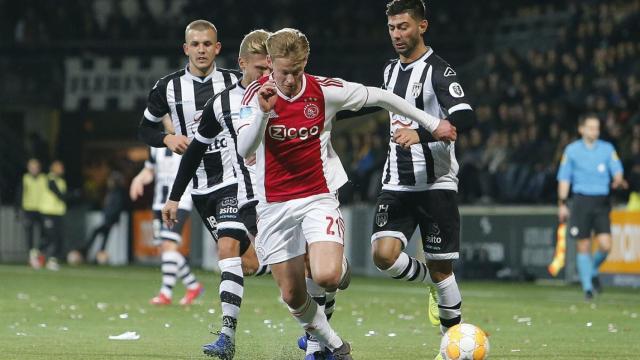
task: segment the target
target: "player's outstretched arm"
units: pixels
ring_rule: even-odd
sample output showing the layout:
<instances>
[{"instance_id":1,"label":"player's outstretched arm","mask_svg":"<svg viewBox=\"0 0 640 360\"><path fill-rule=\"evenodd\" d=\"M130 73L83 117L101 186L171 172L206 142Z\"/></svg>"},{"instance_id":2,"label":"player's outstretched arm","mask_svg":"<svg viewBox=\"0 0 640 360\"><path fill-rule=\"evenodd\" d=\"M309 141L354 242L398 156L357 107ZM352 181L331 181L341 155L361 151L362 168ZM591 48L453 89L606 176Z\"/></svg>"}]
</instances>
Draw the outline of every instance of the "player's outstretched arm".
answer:
<instances>
[{"instance_id":1,"label":"player's outstretched arm","mask_svg":"<svg viewBox=\"0 0 640 360\"><path fill-rule=\"evenodd\" d=\"M130 199L133 201L137 200L139 197L143 195L144 191L144 186L152 182L154 178L154 171L150 168L145 167L141 170L139 174L134 177L131 183L129 191Z\"/></svg>"},{"instance_id":2,"label":"player's outstretched arm","mask_svg":"<svg viewBox=\"0 0 640 360\"><path fill-rule=\"evenodd\" d=\"M434 138L438 140L455 141L457 135L455 128L447 121L436 118L413 106L402 98L390 92L374 87L367 87L368 97L364 106L380 106L396 114L402 115L416 121L423 127L433 134Z\"/></svg>"},{"instance_id":3,"label":"player's outstretched arm","mask_svg":"<svg viewBox=\"0 0 640 360\"><path fill-rule=\"evenodd\" d=\"M189 145L181 159L178 171L175 178L169 198L169 200L176 201L180 200L197 169L209 145L200 141L196 138L194 138Z\"/></svg>"}]
</instances>

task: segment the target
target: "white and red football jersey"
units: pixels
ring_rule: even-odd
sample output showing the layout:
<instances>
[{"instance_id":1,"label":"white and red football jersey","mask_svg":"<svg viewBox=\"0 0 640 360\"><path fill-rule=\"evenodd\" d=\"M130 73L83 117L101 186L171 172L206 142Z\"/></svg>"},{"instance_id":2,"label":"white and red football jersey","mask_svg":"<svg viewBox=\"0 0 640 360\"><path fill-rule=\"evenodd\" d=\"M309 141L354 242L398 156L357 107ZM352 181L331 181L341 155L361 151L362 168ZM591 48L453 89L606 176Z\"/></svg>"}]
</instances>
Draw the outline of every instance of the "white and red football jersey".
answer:
<instances>
[{"instance_id":1,"label":"white and red football jersey","mask_svg":"<svg viewBox=\"0 0 640 360\"><path fill-rule=\"evenodd\" d=\"M263 139L256 153L256 192L260 201L273 202L281 202L324 193L334 192L347 181L347 176L337 155L332 147L330 136L333 121L337 112L343 110L357 111L366 103L368 92L364 85L345 81L337 78L328 78L313 76L305 73L302 80L302 87L299 93L291 98L278 91L275 107L269 114L269 118ZM245 92L240 113L241 120L247 125L255 119L255 114L262 113L259 106L257 93L261 85L271 77L266 76L251 84Z\"/></svg>"}]
</instances>

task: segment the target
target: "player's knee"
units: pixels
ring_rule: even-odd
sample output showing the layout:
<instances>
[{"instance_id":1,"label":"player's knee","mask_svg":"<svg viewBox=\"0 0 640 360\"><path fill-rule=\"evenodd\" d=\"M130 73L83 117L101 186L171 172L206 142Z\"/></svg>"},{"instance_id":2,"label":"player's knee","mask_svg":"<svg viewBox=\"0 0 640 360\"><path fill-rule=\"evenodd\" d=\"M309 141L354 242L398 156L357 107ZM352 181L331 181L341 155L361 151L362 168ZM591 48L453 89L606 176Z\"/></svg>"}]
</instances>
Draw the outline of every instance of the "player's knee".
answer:
<instances>
[{"instance_id":1,"label":"player's knee","mask_svg":"<svg viewBox=\"0 0 640 360\"><path fill-rule=\"evenodd\" d=\"M218 250L218 255L220 259L235 257L239 256L240 248L239 241L229 237L220 237L217 244Z\"/></svg>"},{"instance_id":2,"label":"player's knee","mask_svg":"<svg viewBox=\"0 0 640 360\"><path fill-rule=\"evenodd\" d=\"M161 251L164 252L173 251L177 251L178 247L177 243L173 241L169 240L163 240L161 244Z\"/></svg>"},{"instance_id":3,"label":"player's knee","mask_svg":"<svg viewBox=\"0 0 640 360\"><path fill-rule=\"evenodd\" d=\"M321 271L313 274L313 281L321 287L325 289L336 289L340 281L341 271Z\"/></svg>"},{"instance_id":4,"label":"player's knee","mask_svg":"<svg viewBox=\"0 0 640 360\"><path fill-rule=\"evenodd\" d=\"M392 253L381 251L377 251L375 248L372 253L373 257L373 261L376 267L381 270L386 270L390 268L394 264L397 259L397 254L395 257Z\"/></svg>"},{"instance_id":5,"label":"player's knee","mask_svg":"<svg viewBox=\"0 0 640 360\"><path fill-rule=\"evenodd\" d=\"M252 275L256 273L259 267L259 263L257 259L258 258L247 256L243 256L241 266L242 266L243 274L244 276Z\"/></svg>"},{"instance_id":6,"label":"player's knee","mask_svg":"<svg viewBox=\"0 0 640 360\"><path fill-rule=\"evenodd\" d=\"M300 307L305 304L306 298L306 292L298 292L291 288L281 289L281 297L284 302L292 309L296 309Z\"/></svg>"}]
</instances>

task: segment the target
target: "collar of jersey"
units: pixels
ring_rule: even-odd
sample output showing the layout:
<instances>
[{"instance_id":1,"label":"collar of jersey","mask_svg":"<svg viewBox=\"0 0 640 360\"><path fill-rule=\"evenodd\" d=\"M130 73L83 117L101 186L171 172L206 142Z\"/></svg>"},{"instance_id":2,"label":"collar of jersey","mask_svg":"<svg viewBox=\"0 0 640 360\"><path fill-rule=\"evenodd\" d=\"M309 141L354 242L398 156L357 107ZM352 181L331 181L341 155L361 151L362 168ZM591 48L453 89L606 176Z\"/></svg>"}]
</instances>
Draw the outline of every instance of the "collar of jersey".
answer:
<instances>
[{"instance_id":1,"label":"collar of jersey","mask_svg":"<svg viewBox=\"0 0 640 360\"><path fill-rule=\"evenodd\" d=\"M306 89L306 78L307 74L305 72L303 75L302 81L302 85L300 90L299 93L292 97L289 97L282 93L278 87L276 85L277 94L284 100L289 101L287 102L292 102L296 100L302 96ZM269 74L270 79L273 79L273 74Z\"/></svg>"},{"instance_id":2,"label":"collar of jersey","mask_svg":"<svg viewBox=\"0 0 640 360\"><path fill-rule=\"evenodd\" d=\"M192 74L189 70L189 65L188 63L185 67L185 74L187 78L201 83L204 83L208 81L212 78L215 73L217 69L215 62L213 65L214 67L211 73L208 75L203 79L199 77Z\"/></svg>"},{"instance_id":3,"label":"collar of jersey","mask_svg":"<svg viewBox=\"0 0 640 360\"><path fill-rule=\"evenodd\" d=\"M433 52L433 48L429 47L427 52L424 54L419 58L411 62L412 63L405 64L399 61L400 67L403 71L406 70L410 69L417 63L426 60Z\"/></svg>"}]
</instances>

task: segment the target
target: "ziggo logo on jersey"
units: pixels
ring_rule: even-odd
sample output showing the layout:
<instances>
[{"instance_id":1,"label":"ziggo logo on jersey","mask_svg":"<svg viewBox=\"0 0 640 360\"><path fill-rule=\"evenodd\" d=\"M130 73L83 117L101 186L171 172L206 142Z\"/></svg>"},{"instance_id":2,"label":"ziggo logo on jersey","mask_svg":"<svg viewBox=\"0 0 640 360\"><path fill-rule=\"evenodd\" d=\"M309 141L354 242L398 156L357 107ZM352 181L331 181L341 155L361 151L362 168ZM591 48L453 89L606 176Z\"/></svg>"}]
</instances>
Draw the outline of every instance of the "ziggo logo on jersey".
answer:
<instances>
[{"instance_id":1,"label":"ziggo logo on jersey","mask_svg":"<svg viewBox=\"0 0 640 360\"><path fill-rule=\"evenodd\" d=\"M269 127L269 136L275 140L282 141L287 139L291 139L300 138L301 140L305 140L310 137L318 135L320 130L320 126L316 125L310 128L303 127L299 128L288 128L283 125L273 125Z\"/></svg>"}]
</instances>

